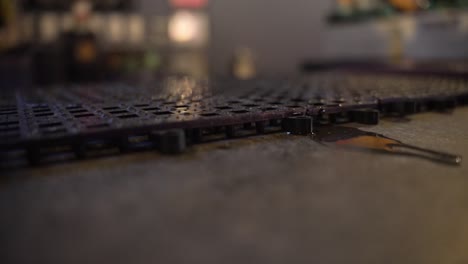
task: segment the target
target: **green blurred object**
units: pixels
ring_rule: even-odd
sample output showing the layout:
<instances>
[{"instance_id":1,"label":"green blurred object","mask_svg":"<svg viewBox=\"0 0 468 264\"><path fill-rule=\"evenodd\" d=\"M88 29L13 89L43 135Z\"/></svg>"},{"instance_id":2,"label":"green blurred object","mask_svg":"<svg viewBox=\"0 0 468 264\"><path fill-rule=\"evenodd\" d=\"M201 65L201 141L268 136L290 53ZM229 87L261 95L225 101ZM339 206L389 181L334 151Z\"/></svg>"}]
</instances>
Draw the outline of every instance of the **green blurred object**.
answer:
<instances>
[{"instance_id":1,"label":"green blurred object","mask_svg":"<svg viewBox=\"0 0 468 264\"><path fill-rule=\"evenodd\" d=\"M359 9L356 1L351 1L345 9L337 2L337 6L333 12L327 17L328 22L333 24L346 23L363 22L375 19L384 18L404 12L391 4L390 0L375 0L375 2L370 9ZM437 11L447 9L468 9L468 0L429 0L423 5L421 1L419 10L415 10L414 12ZM346 9L346 13L342 11Z\"/></svg>"},{"instance_id":2,"label":"green blurred object","mask_svg":"<svg viewBox=\"0 0 468 264\"><path fill-rule=\"evenodd\" d=\"M468 0L457 0L458 6L461 8L468 8Z\"/></svg>"},{"instance_id":3,"label":"green blurred object","mask_svg":"<svg viewBox=\"0 0 468 264\"><path fill-rule=\"evenodd\" d=\"M458 3L461 8L468 8L468 0L458 0Z\"/></svg>"},{"instance_id":4,"label":"green blurred object","mask_svg":"<svg viewBox=\"0 0 468 264\"><path fill-rule=\"evenodd\" d=\"M155 71L159 69L161 65L161 58L159 54L157 52L153 51L149 51L145 54L144 61L144 66L146 69Z\"/></svg>"},{"instance_id":5,"label":"green blurred object","mask_svg":"<svg viewBox=\"0 0 468 264\"><path fill-rule=\"evenodd\" d=\"M343 12L343 6L342 8L338 2L338 6L333 13L328 16L328 21L331 23L340 23L357 22L361 22L376 18L388 17L396 13L396 11L387 1L379 0L373 0L375 1L372 5L367 5L357 4L358 2L351 1L351 5L346 7L347 12Z\"/></svg>"}]
</instances>

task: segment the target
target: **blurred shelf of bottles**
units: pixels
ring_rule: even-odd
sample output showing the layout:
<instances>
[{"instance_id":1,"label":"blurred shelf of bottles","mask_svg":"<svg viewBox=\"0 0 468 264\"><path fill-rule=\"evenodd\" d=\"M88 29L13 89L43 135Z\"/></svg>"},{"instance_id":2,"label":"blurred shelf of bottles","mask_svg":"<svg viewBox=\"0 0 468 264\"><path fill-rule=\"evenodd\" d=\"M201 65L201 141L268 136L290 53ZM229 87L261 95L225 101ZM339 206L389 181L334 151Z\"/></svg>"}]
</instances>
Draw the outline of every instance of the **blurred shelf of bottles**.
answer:
<instances>
[{"instance_id":1,"label":"blurred shelf of bottles","mask_svg":"<svg viewBox=\"0 0 468 264\"><path fill-rule=\"evenodd\" d=\"M99 1L80 0L74 1L52 0L26 0L19 2L12 0L0 0L2 13L0 17L0 52L24 45L30 45L34 51L33 60L62 57L57 64L63 63L63 57L68 60L65 64L80 64L95 65L94 69L89 69L80 74L76 74L73 82L90 75L94 71L99 71L101 77L111 77L144 72L171 72L198 75L205 75L208 71L208 66L206 50L210 43L209 24L209 17L206 11L208 0L167 0L157 12L143 12L141 8L136 8L134 2L129 0ZM52 61L34 63L33 67L39 68L48 66ZM49 68L61 68L57 65ZM35 74L41 76L47 72ZM186 63L181 63L185 57ZM56 75L65 75L60 72Z\"/></svg>"},{"instance_id":2,"label":"blurred shelf of bottles","mask_svg":"<svg viewBox=\"0 0 468 264\"><path fill-rule=\"evenodd\" d=\"M53 0L18 0L23 10L28 11L32 11L43 10L59 12L68 12L75 1ZM102 11L127 11L132 9L135 3L131 0L95 0L90 2L92 2L95 10Z\"/></svg>"},{"instance_id":3,"label":"blurred shelf of bottles","mask_svg":"<svg viewBox=\"0 0 468 264\"><path fill-rule=\"evenodd\" d=\"M439 11L468 11L468 0L336 0L334 6L333 11L327 17L328 22L332 24L349 23L362 22L374 19L392 17L401 14L417 14L422 12Z\"/></svg>"},{"instance_id":4,"label":"blurred shelf of bottles","mask_svg":"<svg viewBox=\"0 0 468 264\"><path fill-rule=\"evenodd\" d=\"M103 13L95 12L91 16L80 30L85 30L96 34L104 45L112 47L117 46L143 47L148 45L159 46L163 46L167 45L167 24L168 18L165 16L158 16L146 17L136 13ZM35 14L25 12L17 15L17 20L14 25L15 29L16 41L18 43L32 42L49 43L57 40L61 33L77 30L75 22L72 15L68 13L57 13L50 11Z\"/></svg>"}]
</instances>

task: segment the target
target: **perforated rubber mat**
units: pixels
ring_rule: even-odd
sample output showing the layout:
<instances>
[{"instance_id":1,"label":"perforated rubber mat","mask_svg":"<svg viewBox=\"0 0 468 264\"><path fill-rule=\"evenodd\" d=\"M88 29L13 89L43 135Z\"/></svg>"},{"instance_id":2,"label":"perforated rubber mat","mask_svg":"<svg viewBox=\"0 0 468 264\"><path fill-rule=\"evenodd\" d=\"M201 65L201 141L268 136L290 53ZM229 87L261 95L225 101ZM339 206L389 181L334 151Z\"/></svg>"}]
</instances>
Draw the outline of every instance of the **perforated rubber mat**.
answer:
<instances>
[{"instance_id":1,"label":"perforated rubber mat","mask_svg":"<svg viewBox=\"0 0 468 264\"><path fill-rule=\"evenodd\" d=\"M288 79L260 79L247 81L223 80L199 81L183 77L173 77L140 85L132 85L124 83L114 83L21 90L2 93L0 101L0 145L2 164L9 164L22 158L29 163L36 164L60 155L62 159L68 152L68 158L81 158L109 152L122 152L141 149L150 149L158 145L151 133L176 129L183 130L188 143L198 143L206 141L280 131L282 120L292 116L312 116L316 125L333 122L342 123L356 120L351 112L361 109L375 109L386 115L401 115L434 110L442 111L468 102L468 80L461 78L429 77L382 74L355 74L340 72L329 72Z\"/></svg>"}]
</instances>

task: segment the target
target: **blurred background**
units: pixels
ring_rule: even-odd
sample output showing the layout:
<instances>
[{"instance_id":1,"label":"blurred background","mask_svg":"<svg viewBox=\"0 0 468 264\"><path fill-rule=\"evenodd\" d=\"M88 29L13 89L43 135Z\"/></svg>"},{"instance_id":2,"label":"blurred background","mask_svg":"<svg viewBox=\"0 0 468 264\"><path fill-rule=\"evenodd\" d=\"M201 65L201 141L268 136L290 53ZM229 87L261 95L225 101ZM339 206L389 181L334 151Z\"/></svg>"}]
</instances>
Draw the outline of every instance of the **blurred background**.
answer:
<instances>
[{"instance_id":1,"label":"blurred background","mask_svg":"<svg viewBox=\"0 0 468 264\"><path fill-rule=\"evenodd\" d=\"M243 79L261 76L293 74L305 69L311 70L336 65L376 62L395 63L399 65L412 65L416 62L442 68L451 66L455 70L466 70L465 60L468 56L468 0L235 0L76 0L0 0L0 84L3 89L22 86L119 80L123 78L149 78L169 74L187 74L199 77L212 75L233 76Z\"/></svg>"}]
</instances>

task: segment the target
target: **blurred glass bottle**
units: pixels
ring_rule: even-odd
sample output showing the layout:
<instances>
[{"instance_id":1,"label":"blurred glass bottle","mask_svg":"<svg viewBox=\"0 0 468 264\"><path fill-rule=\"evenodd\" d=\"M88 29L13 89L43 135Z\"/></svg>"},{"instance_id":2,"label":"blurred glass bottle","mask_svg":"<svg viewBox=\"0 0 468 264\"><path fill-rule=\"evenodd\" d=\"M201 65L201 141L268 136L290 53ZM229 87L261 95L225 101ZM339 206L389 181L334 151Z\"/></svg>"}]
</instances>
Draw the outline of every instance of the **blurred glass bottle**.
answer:
<instances>
[{"instance_id":1,"label":"blurred glass bottle","mask_svg":"<svg viewBox=\"0 0 468 264\"><path fill-rule=\"evenodd\" d=\"M18 36L17 35L17 26L16 11L15 4L13 0L0 0L0 51L3 49L12 47L16 44Z\"/></svg>"},{"instance_id":2,"label":"blurred glass bottle","mask_svg":"<svg viewBox=\"0 0 468 264\"><path fill-rule=\"evenodd\" d=\"M231 75L238 79L243 80L251 79L255 77L257 73L255 58L253 51L251 49L244 47L237 49L234 54L231 64Z\"/></svg>"},{"instance_id":3,"label":"blurred glass bottle","mask_svg":"<svg viewBox=\"0 0 468 264\"><path fill-rule=\"evenodd\" d=\"M78 0L72 6L73 26L71 32L66 32L60 37L64 48L65 66L66 67L67 79L72 82L88 82L97 81L100 74L99 61L99 52L97 39L95 34L91 30L90 24L93 8L91 2L86 0Z\"/></svg>"},{"instance_id":4,"label":"blurred glass bottle","mask_svg":"<svg viewBox=\"0 0 468 264\"><path fill-rule=\"evenodd\" d=\"M210 19L207 11L208 5L208 0L172 0L168 2L172 9L167 26L170 45L169 72L179 74L189 75L197 77L205 77L209 74L208 55L208 51L210 44Z\"/></svg>"}]
</instances>

